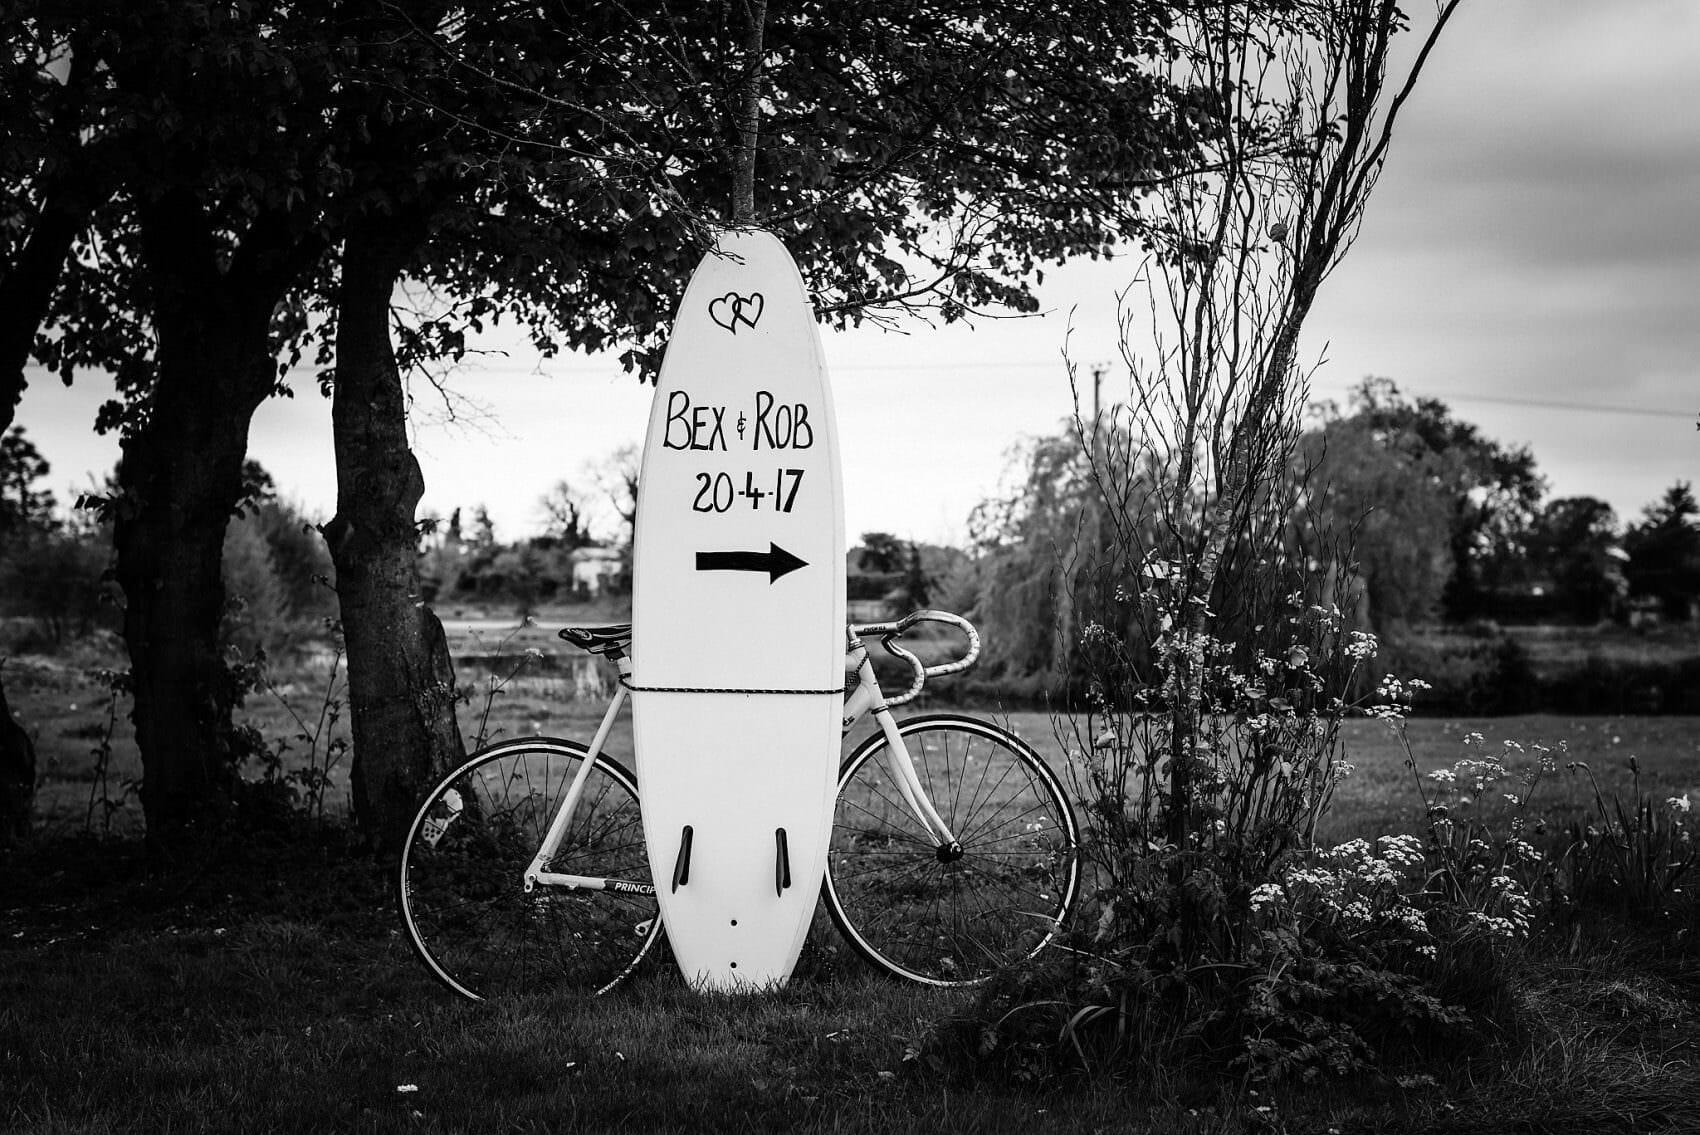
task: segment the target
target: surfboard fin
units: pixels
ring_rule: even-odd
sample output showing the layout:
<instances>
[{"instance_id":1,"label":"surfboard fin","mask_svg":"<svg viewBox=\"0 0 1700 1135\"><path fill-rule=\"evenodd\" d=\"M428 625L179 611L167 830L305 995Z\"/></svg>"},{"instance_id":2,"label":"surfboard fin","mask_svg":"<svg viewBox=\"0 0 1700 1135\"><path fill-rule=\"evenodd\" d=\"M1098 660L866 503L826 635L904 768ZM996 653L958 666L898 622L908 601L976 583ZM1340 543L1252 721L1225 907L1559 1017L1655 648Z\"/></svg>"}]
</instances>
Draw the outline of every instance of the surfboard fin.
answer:
<instances>
[{"instance_id":1,"label":"surfboard fin","mask_svg":"<svg viewBox=\"0 0 1700 1135\"><path fill-rule=\"evenodd\" d=\"M787 834L785 828L777 828L776 833L776 896L782 896L784 890L790 887L792 883L789 860Z\"/></svg>"},{"instance_id":2,"label":"surfboard fin","mask_svg":"<svg viewBox=\"0 0 1700 1135\"><path fill-rule=\"evenodd\" d=\"M675 893L681 885L688 885L693 834L692 825L683 825L680 846L674 869L671 889Z\"/></svg>"}]
</instances>

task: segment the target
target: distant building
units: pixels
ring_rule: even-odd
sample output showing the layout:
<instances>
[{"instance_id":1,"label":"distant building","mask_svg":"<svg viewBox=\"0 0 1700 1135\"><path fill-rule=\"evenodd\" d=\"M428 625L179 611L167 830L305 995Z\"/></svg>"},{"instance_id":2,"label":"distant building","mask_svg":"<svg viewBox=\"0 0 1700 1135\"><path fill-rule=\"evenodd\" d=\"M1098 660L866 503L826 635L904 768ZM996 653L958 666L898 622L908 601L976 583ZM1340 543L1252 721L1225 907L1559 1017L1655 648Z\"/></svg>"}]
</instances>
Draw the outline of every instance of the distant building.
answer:
<instances>
[{"instance_id":1,"label":"distant building","mask_svg":"<svg viewBox=\"0 0 1700 1135\"><path fill-rule=\"evenodd\" d=\"M623 570L623 554L619 548L586 546L574 549L567 555L571 570L571 587L577 595L592 598L597 597L612 589Z\"/></svg>"}]
</instances>

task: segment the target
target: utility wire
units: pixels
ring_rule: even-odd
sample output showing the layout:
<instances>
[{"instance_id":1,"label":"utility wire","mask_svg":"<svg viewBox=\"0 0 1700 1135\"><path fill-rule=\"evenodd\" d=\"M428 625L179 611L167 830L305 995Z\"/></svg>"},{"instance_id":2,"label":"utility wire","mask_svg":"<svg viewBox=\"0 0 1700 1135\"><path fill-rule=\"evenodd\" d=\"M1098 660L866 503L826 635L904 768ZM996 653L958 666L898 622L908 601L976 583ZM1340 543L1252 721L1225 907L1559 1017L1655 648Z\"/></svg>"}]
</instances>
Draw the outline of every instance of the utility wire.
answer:
<instances>
[{"instance_id":1,"label":"utility wire","mask_svg":"<svg viewBox=\"0 0 1700 1135\"><path fill-rule=\"evenodd\" d=\"M1692 417L1694 412L1651 407L1644 407L1582 403L1535 399L1525 399L1484 395L1446 394L1437 396L1449 401L1470 402L1532 407L1557 410L1623 414L1686 419Z\"/></svg>"},{"instance_id":2,"label":"utility wire","mask_svg":"<svg viewBox=\"0 0 1700 1135\"><path fill-rule=\"evenodd\" d=\"M1591 403L1442 391L1427 392L1401 386L1400 392L1415 397L1432 397L1448 402L1478 403L1527 407L1572 412L1608 413L1667 418L1693 419L1696 412L1655 407ZM1059 366L1059 361L1006 361L981 362L883 363L828 365L833 374L882 371L995 370L1045 369ZM617 368L586 367L486 366L475 368L485 372L518 372L569 375L619 375Z\"/></svg>"}]
</instances>

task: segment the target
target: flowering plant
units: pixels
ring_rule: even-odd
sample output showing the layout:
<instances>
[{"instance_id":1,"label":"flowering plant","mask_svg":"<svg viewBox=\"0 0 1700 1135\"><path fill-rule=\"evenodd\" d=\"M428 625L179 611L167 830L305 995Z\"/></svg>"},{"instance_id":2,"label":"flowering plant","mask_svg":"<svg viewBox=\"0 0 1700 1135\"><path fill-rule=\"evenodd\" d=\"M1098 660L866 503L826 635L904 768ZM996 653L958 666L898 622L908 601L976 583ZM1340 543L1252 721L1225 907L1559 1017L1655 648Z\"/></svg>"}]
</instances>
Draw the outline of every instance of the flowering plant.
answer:
<instances>
[{"instance_id":1,"label":"flowering plant","mask_svg":"<svg viewBox=\"0 0 1700 1135\"><path fill-rule=\"evenodd\" d=\"M1383 835L1372 844L1361 838L1316 853L1290 868L1278 880L1255 888L1250 900L1253 913L1268 927L1285 925L1315 938L1329 938L1386 962L1402 951L1433 957L1434 945L1424 914L1411 896L1421 889L1424 859L1419 840L1411 835Z\"/></svg>"},{"instance_id":2,"label":"flowering plant","mask_svg":"<svg viewBox=\"0 0 1700 1135\"><path fill-rule=\"evenodd\" d=\"M1545 895L1551 883L1551 866L1527 838L1545 833L1545 820L1532 816L1531 803L1540 784L1556 770L1554 749L1539 743L1526 747L1512 740L1503 741L1501 753L1491 753L1479 731L1464 736L1465 755L1448 768L1436 768L1416 781L1428 824L1429 890L1443 897L1462 926L1507 943L1528 938L1537 900ZM1507 765L1533 752L1533 760L1519 773ZM1416 772L1407 740L1407 767Z\"/></svg>"},{"instance_id":3,"label":"flowering plant","mask_svg":"<svg viewBox=\"0 0 1700 1135\"><path fill-rule=\"evenodd\" d=\"M1090 802L1087 823L1098 867L1112 888L1154 847L1212 855L1224 848L1234 863L1230 876L1245 889L1265 880L1285 857L1309 845L1338 784L1354 770L1339 749L1339 726L1354 713L1399 719L1425 683L1387 675L1372 687L1367 673L1379 645L1372 632L1346 629L1341 607L1294 590L1285 595L1274 615L1247 628L1250 641L1238 643L1206 633L1187 633L1161 614L1145 616L1157 632L1144 665L1127 639L1092 621L1081 631L1081 666L1090 677L1087 713L1067 719L1059 738L1075 758L1070 769L1080 796ZM1182 676L1197 674L1196 700L1187 706ZM1159 607L1164 596L1148 592L1142 604Z\"/></svg>"}]
</instances>

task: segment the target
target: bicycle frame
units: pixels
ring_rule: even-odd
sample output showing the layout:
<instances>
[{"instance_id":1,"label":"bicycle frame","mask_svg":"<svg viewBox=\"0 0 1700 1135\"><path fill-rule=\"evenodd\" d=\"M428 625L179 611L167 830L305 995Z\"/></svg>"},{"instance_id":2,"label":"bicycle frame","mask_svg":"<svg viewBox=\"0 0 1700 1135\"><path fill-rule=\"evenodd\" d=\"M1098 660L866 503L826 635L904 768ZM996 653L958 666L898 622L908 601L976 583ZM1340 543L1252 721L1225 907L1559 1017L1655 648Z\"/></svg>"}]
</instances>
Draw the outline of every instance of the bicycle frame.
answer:
<instances>
[{"instance_id":1,"label":"bicycle frame","mask_svg":"<svg viewBox=\"0 0 1700 1135\"><path fill-rule=\"evenodd\" d=\"M846 671L856 674L856 684L843 702L842 734L847 734L871 711L886 740L889 769L905 805L943 850L960 852L956 839L933 805L919 779L891 709L914 698L927 678L966 669L979 654L979 638L972 626L955 615L922 610L896 622L847 627ZM529 894L539 885L578 890L604 890L636 894L655 894L656 886L624 880L560 873L544 869L557 853L582 796L585 781L627 699L633 668L628 654L613 659L621 678L597 731L534 858L523 873L523 890ZM918 621L939 621L958 627L969 637L969 650L960 660L935 667L923 667L913 654L896 645L896 638ZM897 697L886 699L861 636L879 636L886 649L909 664L915 676L909 689Z\"/></svg>"},{"instance_id":2,"label":"bicycle frame","mask_svg":"<svg viewBox=\"0 0 1700 1135\"><path fill-rule=\"evenodd\" d=\"M627 682L631 675L630 657L623 656L615 660L621 679L588 750L535 856L524 872L522 889L530 894L538 884L563 887L568 889L607 890L639 894L654 894L656 888L650 884L545 871L543 866L553 859L577 808L586 779L612 728L618 714L628 696Z\"/></svg>"}]
</instances>

